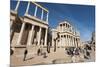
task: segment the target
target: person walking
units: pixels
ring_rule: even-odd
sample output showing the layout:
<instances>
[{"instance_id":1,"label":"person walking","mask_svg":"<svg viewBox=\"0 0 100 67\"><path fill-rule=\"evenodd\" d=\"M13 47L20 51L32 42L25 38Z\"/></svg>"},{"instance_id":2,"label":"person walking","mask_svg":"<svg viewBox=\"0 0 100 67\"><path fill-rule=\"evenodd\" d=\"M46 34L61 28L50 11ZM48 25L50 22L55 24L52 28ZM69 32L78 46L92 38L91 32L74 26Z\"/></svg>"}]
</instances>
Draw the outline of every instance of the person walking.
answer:
<instances>
[{"instance_id":1,"label":"person walking","mask_svg":"<svg viewBox=\"0 0 100 67\"><path fill-rule=\"evenodd\" d=\"M41 51L40 47L37 52L38 57L39 56L41 52Z\"/></svg>"},{"instance_id":2,"label":"person walking","mask_svg":"<svg viewBox=\"0 0 100 67\"><path fill-rule=\"evenodd\" d=\"M26 57L28 52L27 49L25 49L24 54L23 62L24 60L25 62Z\"/></svg>"}]
</instances>

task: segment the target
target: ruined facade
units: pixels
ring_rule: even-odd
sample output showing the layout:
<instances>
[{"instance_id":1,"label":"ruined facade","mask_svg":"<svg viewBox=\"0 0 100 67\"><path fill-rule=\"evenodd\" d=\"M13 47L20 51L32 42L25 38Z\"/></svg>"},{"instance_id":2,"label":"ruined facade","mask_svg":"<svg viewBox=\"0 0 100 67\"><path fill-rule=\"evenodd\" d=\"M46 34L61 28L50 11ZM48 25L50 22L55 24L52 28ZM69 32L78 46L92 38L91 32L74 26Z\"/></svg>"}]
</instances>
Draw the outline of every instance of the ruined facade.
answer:
<instances>
[{"instance_id":1,"label":"ruined facade","mask_svg":"<svg viewBox=\"0 0 100 67\"><path fill-rule=\"evenodd\" d=\"M80 33L77 31L75 29L70 23L71 22L65 21L61 22L60 22L56 29L52 29L52 45L53 47L56 43L56 46L61 47L80 47L81 46L80 37Z\"/></svg>"},{"instance_id":2,"label":"ruined facade","mask_svg":"<svg viewBox=\"0 0 100 67\"><path fill-rule=\"evenodd\" d=\"M48 46L47 45L47 41L48 25L48 17L49 11L40 5L34 2L29 2L31 1L27 2L27 3L24 15L23 16L19 16L18 14L18 10L20 10L19 8L21 7L22 1L16 1L17 3L14 9L10 11L10 15L11 13L10 18L10 37L11 49L14 50L15 55L16 54L22 54L25 49L26 48L27 48L29 53L32 52L30 53L34 52L33 54L40 48ZM30 15L29 12L30 8L33 4L34 7L30 9L34 9L33 15ZM38 12L40 13L40 15L38 18L37 15L38 10L42 10Z\"/></svg>"}]
</instances>

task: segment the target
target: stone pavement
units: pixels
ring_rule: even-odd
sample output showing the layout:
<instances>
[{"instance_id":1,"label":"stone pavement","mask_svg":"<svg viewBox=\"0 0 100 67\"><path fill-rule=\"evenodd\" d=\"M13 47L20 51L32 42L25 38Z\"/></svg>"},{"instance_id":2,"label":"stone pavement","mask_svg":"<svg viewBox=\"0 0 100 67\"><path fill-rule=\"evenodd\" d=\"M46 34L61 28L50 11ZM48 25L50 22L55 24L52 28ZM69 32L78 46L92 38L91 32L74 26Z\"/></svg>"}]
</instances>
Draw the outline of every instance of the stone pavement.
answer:
<instances>
[{"instance_id":1,"label":"stone pavement","mask_svg":"<svg viewBox=\"0 0 100 67\"><path fill-rule=\"evenodd\" d=\"M33 57L31 53L31 55L27 55L26 60L27 61L23 61L23 57L25 56L21 55L15 55L17 56L12 55L11 58L11 65L15 65L13 66L20 65L27 65L40 64L47 64L56 63L57 59L58 60L65 60L67 62L71 62L70 58L71 60L71 57L66 54L65 54L64 50L57 50L56 52L52 52L47 54L47 58L43 58L43 55L41 56L34 55ZM58 63L65 63L63 62L57 62Z\"/></svg>"},{"instance_id":2,"label":"stone pavement","mask_svg":"<svg viewBox=\"0 0 100 67\"><path fill-rule=\"evenodd\" d=\"M72 57L66 54L65 50L63 49L58 48L56 52L47 53L47 57L45 58L44 59L43 55L39 56L33 54L29 55L27 55L26 60L27 61L23 61L23 55L18 55L16 56L12 55L11 58L11 66L15 66L24 65L34 65L47 64L54 64L58 63L56 64L61 63L70 63L74 62L72 63L76 62L74 63L81 62L87 61L83 58L83 54L74 56ZM93 58L93 57L92 56L92 58Z\"/></svg>"}]
</instances>

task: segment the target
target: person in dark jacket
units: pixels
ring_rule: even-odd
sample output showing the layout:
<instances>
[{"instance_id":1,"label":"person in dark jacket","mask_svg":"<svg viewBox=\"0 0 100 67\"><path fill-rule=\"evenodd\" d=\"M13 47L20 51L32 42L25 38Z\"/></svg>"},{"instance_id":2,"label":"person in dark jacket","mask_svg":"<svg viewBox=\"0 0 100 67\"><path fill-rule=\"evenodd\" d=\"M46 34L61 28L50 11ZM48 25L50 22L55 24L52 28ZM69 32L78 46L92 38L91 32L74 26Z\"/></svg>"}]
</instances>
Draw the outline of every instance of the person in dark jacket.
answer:
<instances>
[{"instance_id":1,"label":"person in dark jacket","mask_svg":"<svg viewBox=\"0 0 100 67\"><path fill-rule=\"evenodd\" d=\"M41 51L40 47L37 52L38 57L39 56L41 52Z\"/></svg>"},{"instance_id":2,"label":"person in dark jacket","mask_svg":"<svg viewBox=\"0 0 100 67\"><path fill-rule=\"evenodd\" d=\"M14 52L11 48L10 51L10 55L13 55Z\"/></svg>"},{"instance_id":3,"label":"person in dark jacket","mask_svg":"<svg viewBox=\"0 0 100 67\"><path fill-rule=\"evenodd\" d=\"M25 49L24 54L23 62L24 60L25 62L26 57L28 52L27 49Z\"/></svg>"}]
</instances>

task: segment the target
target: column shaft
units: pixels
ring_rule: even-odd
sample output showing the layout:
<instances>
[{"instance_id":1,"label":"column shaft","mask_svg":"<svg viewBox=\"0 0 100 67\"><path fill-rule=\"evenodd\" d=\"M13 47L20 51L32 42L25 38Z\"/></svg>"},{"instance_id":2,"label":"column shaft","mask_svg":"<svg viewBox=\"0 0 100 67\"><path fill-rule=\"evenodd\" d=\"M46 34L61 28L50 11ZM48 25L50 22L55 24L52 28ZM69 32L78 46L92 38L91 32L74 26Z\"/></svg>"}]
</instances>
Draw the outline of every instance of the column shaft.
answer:
<instances>
[{"instance_id":1,"label":"column shaft","mask_svg":"<svg viewBox=\"0 0 100 67\"><path fill-rule=\"evenodd\" d=\"M73 46L72 39L72 35L71 38L71 46Z\"/></svg>"},{"instance_id":2,"label":"column shaft","mask_svg":"<svg viewBox=\"0 0 100 67\"><path fill-rule=\"evenodd\" d=\"M72 45L74 48L73 43L73 35L72 38Z\"/></svg>"},{"instance_id":3,"label":"column shaft","mask_svg":"<svg viewBox=\"0 0 100 67\"><path fill-rule=\"evenodd\" d=\"M75 37L74 40L74 46L76 47L75 41Z\"/></svg>"},{"instance_id":4,"label":"column shaft","mask_svg":"<svg viewBox=\"0 0 100 67\"><path fill-rule=\"evenodd\" d=\"M36 5L34 15L35 17L37 13L37 8L38 8Z\"/></svg>"},{"instance_id":5,"label":"column shaft","mask_svg":"<svg viewBox=\"0 0 100 67\"><path fill-rule=\"evenodd\" d=\"M44 12L42 8L41 20L43 20L43 16Z\"/></svg>"},{"instance_id":6,"label":"column shaft","mask_svg":"<svg viewBox=\"0 0 100 67\"><path fill-rule=\"evenodd\" d=\"M32 26L30 34L29 32L28 44L28 45L32 45L32 41L34 33L33 34L34 26L33 24Z\"/></svg>"},{"instance_id":7,"label":"column shaft","mask_svg":"<svg viewBox=\"0 0 100 67\"><path fill-rule=\"evenodd\" d=\"M11 20L10 23L10 37L12 34L13 30L11 29L13 24L13 20Z\"/></svg>"},{"instance_id":8,"label":"column shaft","mask_svg":"<svg viewBox=\"0 0 100 67\"><path fill-rule=\"evenodd\" d=\"M72 40L70 35L70 46L72 46Z\"/></svg>"},{"instance_id":9,"label":"column shaft","mask_svg":"<svg viewBox=\"0 0 100 67\"><path fill-rule=\"evenodd\" d=\"M38 41L38 45L40 45L41 37L41 28L40 26L39 32Z\"/></svg>"},{"instance_id":10,"label":"column shaft","mask_svg":"<svg viewBox=\"0 0 100 67\"><path fill-rule=\"evenodd\" d=\"M64 24L64 32L66 28L66 24Z\"/></svg>"},{"instance_id":11,"label":"column shaft","mask_svg":"<svg viewBox=\"0 0 100 67\"><path fill-rule=\"evenodd\" d=\"M46 29L45 34L45 41L44 45L47 46L47 35L48 29Z\"/></svg>"},{"instance_id":12,"label":"column shaft","mask_svg":"<svg viewBox=\"0 0 100 67\"><path fill-rule=\"evenodd\" d=\"M17 45L19 45L22 37L25 25L25 23L22 23L22 25L19 35L17 43Z\"/></svg>"},{"instance_id":13,"label":"column shaft","mask_svg":"<svg viewBox=\"0 0 100 67\"><path fill-rule=\"evenodd\" d=\"M66 42L68 42L67 46L68 44L68 48L69 46L69 34L67 39L68 41Z\"/></svg>"},{"instance_id":14,"label":"column shaft","mask_svg":"<svg viewBox=\"0 0 100 67\"><path fill-rule=\"evenodd\" d=\"M62 36L62 47L64 44L64 36Z\"/></svg>"},{"instance_id":15,"label":"column shaft","mask_svg":"<svg viewBox=\"0 0 100 67\"><path fill-rule=\"evenodd\" d=\"M77 48L79 45L79 40L77 38Z\"/></svg>"},{"instance_id":16,"label":"column shaft","mask_svg":"<svg viewBox=\"0 0 100 67\"><path fill-rule=\"evenodd\" d=\"M20 3L20 1L18 1L16 6L15 11L17 11Z\"/></svg>"},{"instance_id":17,"label":"column shaft","mask_svg":"<svg viewBox=\"0 0 100 67\"><path fill-rule=\"evenodd\" d=\"M76 37L75 39L75 43L76 47L77 47Z\"/></svg>"},{"instance_id":18,"label":"column shaft","mask_svg":"<svg viewBox=\"0 0 100 67\"><path fill-rule=\"evenodd\" d=\"M69 38L69 46L71 46L70 43L70 35Z\"/></svg>"},{"instance_id":19,"label":"column shaft","mask_svg":"<svg viewBox=\"0 0 100 67\"><path fill-rule=\"evenodd\" d=\"M78 39L78 46L82 46L80 44L80 39Z\"/></svg>"},{"instance_id":20,"label":"column shaft","mask_svg":"<svg viewBox=\"0 0 100 67\"><path fill-rule=\"evenodd\" d=\"M78 40L76 38L76 44L78 48Z\"/></svg>"},{"instance_id":21,"label":"column shaft","mask_svg":"<svg viewBox=\"0 0 100 67\"><path fill-rule=\"evenodd\" d=\"M28 15L29 5L30 7L30 2L28 2L27 8L25 14L27 13Z\"/></svg>"},{"instance_id":22,"label":"column shaft","mask_svg":"<svg viewBox=\"0 0 100 67\"><path fill-rule=\"evenodd\" d=\"M54 47L54 38L52 36L52 47Z\"/></svg>"},{"instance_id":23,"label":"column shaft","mask_svg":"<svg viewBox=\"0 0 100 67\"><path fill-rule=\"evenodd\" d=\"M62 32L62 24L60 27L60 31Z\"/></svg>"},{"instance_id":24,"label":"column shaft","mask_svg":"<svg viewBox=\"0 0 100 67\"><path fill-rule=\"evenodd\" d=\"M46 21L48 22L49 13L48 11Z\"/></svg>"},{"instance_id":25,"label":"column shaft","mask_svg":"<svg viewBox=\"0 0 100 67\"><path fill-rule=\"evenodd\" d=\"M66 46L68 46L68 42L67 35L66 36Z\"/></svg>"},{"instance_id":26,"label":"column shaft","mask_svg":"<svg viewBox=\"0 0 100 67\"><path fill-rule=\"evenodd\" d=\"M64 42L65 45L63 46L66 46L66 34L64 38L65 44Z\"/></svg>"},{"instance_id":27,"label":"column shaft","mask_svg":"<svg viewBox=\"0 0 100 67\"><path fill-rule=\"evenodd\" d=\"M73 43L73 47L74 45L74 38L72 36Z\"/></svg>"},{"instance_id":28,"label":"column shaft","mask_svg":"<svg viewBox=\"0 0 100 67\"><path fill-rule=\"evenodd\" d=\"M71 37L71 47L72 45L72 35Z\"/></svg>"},{"instance_id":29,"label":"column shaft","mask_svg":"<svg viewBox=\"0 0 100 67\"><path fill-rule=\"evenodd\" d=\"M59 46L63 45L62 44L62 38L60 34L60 45Z\"/></svg>"},{"instance_id":30,"label":"column shaft","mask_svg":"<svg viewBox=\"0 0 100 67\"><path fill-rule=\"evenodd\" d=\"M64 28L62 23L62 25L62 33Z\"/></svg>"}]
</instances>

